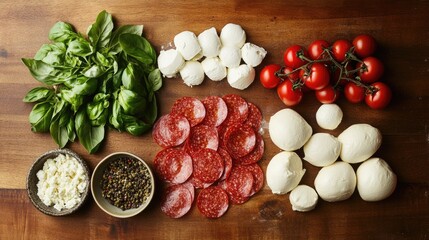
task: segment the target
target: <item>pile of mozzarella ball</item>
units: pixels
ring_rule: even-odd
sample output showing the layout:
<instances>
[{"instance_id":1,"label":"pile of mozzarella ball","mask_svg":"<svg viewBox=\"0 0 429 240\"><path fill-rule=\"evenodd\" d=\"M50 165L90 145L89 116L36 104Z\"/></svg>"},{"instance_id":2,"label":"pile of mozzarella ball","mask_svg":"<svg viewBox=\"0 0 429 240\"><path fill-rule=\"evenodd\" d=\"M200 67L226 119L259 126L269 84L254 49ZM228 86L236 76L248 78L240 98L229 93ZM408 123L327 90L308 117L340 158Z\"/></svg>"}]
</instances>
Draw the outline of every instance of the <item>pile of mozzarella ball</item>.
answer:
<instances>
[{"instance_id":1,"label":"pile of mozzarella ball","mask_svg":"<svg viewBox=\"0 0 429 240\"><path fill-rule=\"evenodd\" d=\"M355 124L348 127L337 137L327 133L313 133L311 126L307 123L303 117L293 110L286 108L274 114L269 120L269 134L274 144L283 150L272 158L267 168L267 183L274 194L285 194L290 192L289 197L293 210L305 212L315 208L319 197L328 202L333 202L345 200L351 197L356 188L361 198L366 201L380 201L390 196L396 188L397 178L387 163L382 159L373 156L381 145L382 135L378 129L368 124ZM316 119L319 126L324 129L333 130L340 124L343 116L341 109L335 104L324 104L317 110ZM298 185L305 172L301 159L294 151L302 148L305 155L303 159L314 166L321 167L314 181L314 189L308 185ZM355 172L351 164L360 164Z\"/></svg>"},{"instance_id":2,"label":"pile of mozzarella ball","mask_svg":"<svg viewBox=\"0 0 429 240\"><path fill-rule=\"evenodd\" d=\"M166 50L161 50L158 59L158 66L161 72L165 77L170 78L177 77L178 73L186 85L191 86L200 85L206 76L213 81L220 81L226 78L229 84L234 88L242 90L248 87L255 80L255 72L254 67L258 66L266 56L267 51L261 47L248 42L246 44L246 34L242 27L236 24L228 23L223 27L219 37L215 28L213 27L204 31L197 36L192 31L184 31L178 34L174 38L174 48Z\"/></svg>"}]
</instances>

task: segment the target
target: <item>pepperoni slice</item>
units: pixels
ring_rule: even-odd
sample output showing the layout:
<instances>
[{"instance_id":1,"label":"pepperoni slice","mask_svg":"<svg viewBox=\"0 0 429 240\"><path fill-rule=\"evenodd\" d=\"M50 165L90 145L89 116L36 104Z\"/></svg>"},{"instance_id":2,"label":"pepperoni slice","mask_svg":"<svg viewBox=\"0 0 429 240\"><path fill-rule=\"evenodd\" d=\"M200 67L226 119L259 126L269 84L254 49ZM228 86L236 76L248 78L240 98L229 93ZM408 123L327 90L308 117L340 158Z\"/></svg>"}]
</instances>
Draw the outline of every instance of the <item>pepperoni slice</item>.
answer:
<instances>
[{"instance_id":1,"label":"pepperoni slice","mask_svg":"<svg viewBox=\"0 0 429 240\"><path fill-rule=\"evenodd\" d=\"M177 100L176 100L172 107L171 112L172 113L184 116L189 122L189 123L191 127L195 126L200 123L204 120L206 114L206 110L202 102L199 100L195 98L191 97L183 97Z\"/></svg>"},{"instance_id":2,"label":"pepperoni slice","mask_svg":"<svg viewBox=\"0 0 429 240\"><path fill-rule=\"evenodd\" d=\"M228 128L225 133L224 137L224 141L225 147L228 152L232 158L238 158L243 157L250 153L254 148L256 144L256 135L252 127L245 125L240 124L236 124Z\"/></svg>"},{"instance_id":3,"label":"pepperoni slice","mask_svg":"<svg viewBox=\"0 0 429 240\"><path fill-rule=\"evenodd\" d=\"M193 200L192 195L187 186L180 184L178 185L172 185L167 188L164 194L161 204L161 210L168 216L172 218L179 218L185 215L190 209L192 205Z\"/></svg>"},{"instance_id":4,"label":"pepperoni slice","mask_svg":"<svg viewBox=\"0 0 429 240\"><path fill-rule=\"evenodd\" d=\"M243 165L247 165L252 164L257 162L262 158L264 151L264 141L261 135L257 134L256 135L256 143L254 148L252 152L251 152L247 155L243 157L234 159L234 163Z\"/></svg>"},{"instance_id":5,"label":"pepperoni slice","mask_svg":"<svg viewBox=\"0 0 429 240\"><path fill-rule=\"evenodd\" d=\"M228 115L224 122L228 124L233 123L242 123L247 119L249 110L248 103L241 97L235 94L227 94L229 95L224 95L222 98L225 102L227 106L228 110Z\"/></svg>"},{"instance_id":6,"label":"pepperoni slice","mask_svg":"<svg viewBox=\"0 0 429 240\"><path fill-rule=\"evenodd\" d=\"M180 115L174 114L166 114L159 119L156 123L153 128L152 135L155 142L159 145L164 148L177 146L181 144L188 138L190 131L190 126L188 120L184 117Z\"/></svg>"},{"instance_id":7,"label":"pepperoni slice","mask_svg":"<svg viewBox=\"0 0 429 240\"><path fill-rule=\"evenodd\" d=\"M250 191L250 196L251 196L258 192L262 189L264 181L264 176L263 171L259 165L255 163L253 163L255 164L236 166L240 168L244 168L251 172L253 177L253 185L251 193Z\"/></svg>"},{"instance_id":8,"label":"pepperoni slice","mask_svg":"<svg viewBox=\"0 0 429 240\"><path fill-rule=\"evenodd\" d=\"M189 180L188 180L190 184L192 184L193 187L197 189L201 189L206 188L212 185L214 183L206 183L193 176L191 176Z\"/></svg>"},{"instance_id":9,"label":"pepperoni slice","mask_svg":"<svg viewBox=\"0 0 429 240\"><path fill-rule=\"evenodd\" d=\"M196 152L193 156L193 168L194 177L200 180L205 183L213 183L219 179L222 175L224 170L224 161L216 151L212 149L206 148Z\"/></svg>"},{"instance_id":10,"label":"pepperoni slice","mask_svg":"<svg viewBox=\"0 0 429 240\"><path fill-rule=\"evenodd\" d=\"M207 148L212 149L216 151L218 148L218 134L216 128L203 125L202 126L201 124L196 126L191 129L189 137L186 142L185 147L186 150L192 155L202 149Z\"/></svg>"},{"instance_id":11,"label":"pepperoni slice","mask_svg":"<svg viewBox=\"0 0 429 240\"><path fill-rule=\"evenodd\" d=\"M154 166L156 171L161 178L166 181L177 184L183 183L191 176L192 172L192 159L188 153L183 150L179 149L166 149L158 153L154 161Z\"/></svg>"},{"instance_id":12,"label":"pepperoni slice","mask_svg":"<svg viewBox=\"0 0 429 240\"><path fill-rule=\"evenodd\" d=\"M206 110L206 115L202 123L209 126L213 126L216 127L222 124L226 118L228 114L228 110L227 106L225 102L221 97L215 96L209 96L202 100L202 102Z\"/></svg>"},{"instance_id":13,"label":"pepperoni slice","mask_svg":"<svg viewBox=\"0 0 429 240\"><path fill-rule=\"evenodd\" d=\"M197 206L199 210L205 217L210 218L218 218L222 216L227 210L229 206L229 202L227 193L221 188L217 186L213 186L208 188L201 190L197 198Z\"/></svg>"},{"instance_id":14,"label":"pepperoni slice","mask_svg":"<svg viewBox=\"0 0 429 240\"><path fill-rule=\"evenodd\" d=\"M194 201L195 195L195 189L193 185L194 184L192 184L188 181L182 184L181 185L186 188L188 189L191 194L192 203Z\"/></svg>"},{"instance_id":15,"label":"pepperoni slice","mask_svg":"<svg viewBox=\"0 0 429 240\"><path fill-rule=\"evenodd\" d=\"M259 132L260 128L261 128L262 118L262 114L258 107L252 103L248 102L248 107L249 109L248 116L244 124L247 125L251 126L255 131L255 132Z\"/></svg>"},{"instance_id":16,"label":"pepperoni slice","mask_svg":"<svg viewBox=\"0 0 429 240\"><path fill-rule=\"evenodd\" d=\"M233 164L232 158L226 150L222 148L218 148L218 152L221 157L224 161L224 170L222 175L220 179L218 180L223 180L229 177Z\"/></svg>"},{"instance_id":17,"label":"pepperoni slice","mask_svg":"<svg viewBox=\"0 0 429 240\"><path fill-rule=\"evenodd\" d=\"M254 179L252 174L249 169L237 167L233 167L230 176L225 181L226 186L226 190L228 194L238 198L240 197L245 198L249 197L252 192Z\"/></svg>"}]
</instances>

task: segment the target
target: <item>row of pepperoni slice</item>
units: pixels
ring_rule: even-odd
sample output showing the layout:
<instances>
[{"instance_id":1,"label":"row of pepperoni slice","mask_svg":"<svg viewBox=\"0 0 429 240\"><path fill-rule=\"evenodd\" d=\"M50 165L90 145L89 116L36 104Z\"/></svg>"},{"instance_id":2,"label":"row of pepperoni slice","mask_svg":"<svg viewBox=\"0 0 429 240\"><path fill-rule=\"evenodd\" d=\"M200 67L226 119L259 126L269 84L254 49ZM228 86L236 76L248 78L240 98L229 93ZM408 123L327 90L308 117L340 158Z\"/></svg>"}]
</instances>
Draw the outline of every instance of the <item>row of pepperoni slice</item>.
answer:
<instances>
[{"instance_id":1,"label":"row of pepperoni slice","mask_svg":"<svg viewBox=\"0 0 429 240\"><path fill-rule=\"evenodd\" d=\"M163 148L155 157L154 162L155 172L160 179L167 183L161 204L161 209L168 217L179 218L185 215L191 209L197 189L199 189L196 204L201 214L209 218L218 218L226 212L230 204L243 204L262 188L264 179L263 171L258 164L264 153L264 142L260 132L262 117L261 111L253 104L235 94L220 96L209 96L201 100L191 97L183 97L176 100L168 114L161 116L154 126L152 134L154 141Z\"/></svg>"}]
</instances>

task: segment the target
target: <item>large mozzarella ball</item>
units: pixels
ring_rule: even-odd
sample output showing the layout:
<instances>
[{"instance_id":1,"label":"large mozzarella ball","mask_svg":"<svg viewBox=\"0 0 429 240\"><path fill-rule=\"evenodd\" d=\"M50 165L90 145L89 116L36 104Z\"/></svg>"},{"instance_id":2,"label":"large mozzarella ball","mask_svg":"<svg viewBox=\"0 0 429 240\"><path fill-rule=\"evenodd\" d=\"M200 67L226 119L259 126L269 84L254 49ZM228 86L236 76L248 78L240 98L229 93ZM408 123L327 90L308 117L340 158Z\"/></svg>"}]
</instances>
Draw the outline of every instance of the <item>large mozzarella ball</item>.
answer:
<instances>
[{"instance_id":1,"label":"large mozzarella ball","mask_svg":"<svg viewBox=\"0 0 429 240\"><path fill-rule=\"evenodd\" d=\"M362 163L358 168L356 172L357 176L357 187L359 194L363 200L368 201L379 201L384 199L390 196L394 191L396 187L397 181L397 177L390 167L383 159L377 158L370 158Z\"/></svg>"},{"instance_id":2,"label":"large mozzarella ball","mask_svg":"<svg viewBox=\"0 0 429 240\"><path fill-rule=\"evenodd\" d=\"M246 40L246 36L245 32L240 25L235 24L231 23L227 23L222 29L220 35L221 42L223 46L235 46L233 47L241 48L244 44Z\"/></svg>"},{"instance_id":3,"label":"large mozzarella ball","mask_svg":"<svg viewBox=\"0 0 429 240\"><path fill-rule=\"evenodd\" d=\"M197 56L201 51L201 48L199 44L198 40L196 36L193 32L187 31L183 31L175 36L174 39L174 44L179 53L182 55L185 60L190 60Z\"/></svg>"},{"instance_id":4,"label":"large mozzarella ball","mask_svg":"<svg viewBox=\"0 0 429 240\"><path fill-rule=\"evenodd\" d=\"M216 29L213 27L204 31L198 35L198 40L202 50L202 54L203 56L208 58L217 57L219 54L221 47L221 42L219 37L217 34Z\"/></svg>"},{"instance_id":5,"label":"large mozzarella ball","mask_svg":"<svg viewBox=\"0 0 429 240\"><path fill-rule=\"evenodd\" d=\"M196 61L186 61L185 66L180 70L180 74L185 84L191 87L196 85L200 85L203 81L205 76L203 68L200 62Z\"/></svg>"},{"instance_id":6,"label":"large mozzarella ball","mask_svg":"<svg viewBox=\"0 0 429 240\"><path fill-rule=\"evenodd\" d=\"M304 144L303 150L305 155L303 159L315 166L319 167L328 166L336 161L340 154L341 148L341 144L336 137L330 134L326 133L317 133L312 135L305 145Z\"/></svg>"},{"instance_id":7,"label":"large mozzarella ball","mask_svg":"<svg viewBox=\"0 0 429 240\"><path fill-rule=\"evenodd\" d=\"M351 197L356 187L356 176L354 170L348 162L339 161L327 166L322 168L317 175L314 182L315 187L320 197L324 200L329 202L333 202L345 200Z\"/></svg>"},{"instance_id":8,"label":"large mozzarella ball","mask_svg":"<svg viewBox=\"0 0 429 240\"><path fill-rule=\"evenodd\" d=\"M263 48L251 43L245 43L243 47L241 49L241 55L244 62L249 65L253 67L255 67L259 65L265 57L267 53L267 51Z\"/></svg>"},{"instance_id":9,"label":"large mozzarella ball","mask_svg":"<svg viewBox=\"0 0 429 240\"><path fill-rule=\"evenodd\" d=\"M305 169L302 168L302 162L299 156L294 152L282 151L274 156L270 161L267 167L266 176L268 185L274 194L286 194L297 186L305 172Z\"/></svg>"},{"instance_id":10,"label":"large mozzarella ball","mask_svg":"<svg viewBox=\"0 0 429 240\"><path fill-rule=\"evenodd\" d=\"M212 80L213 81L219 81L224 79L227 75L227 69L222 63L218 57L214 57L210 58L206 58L201 62L202 64L203 69L208 78Z\"/></svg>"},{"instance_id":11,"label":"large mozzarella ball","mask_svg":"<svg viewBox=\"0 0 429 240\"><path fill-rule=\"evenodd\" d=\"M342 132L338 137L338 139L342 144L340 155L341 159L346 162L353 163L358 163L366 160L372 156L376 152L380 146L382 141L382 136L380 131L376 128L368 124L354 124L349 127Z\"/></svg>"},{"instance_id":12,"label":"large mozzarella ball","mask_svg":"<svg viewBox=\"0 0 429 240\"><path fill-rule=\"evenodd\" d=\"M255 72L254 68L248 65L244 64L241 65L233 68L229 68L227 72L227 80L231 87L232 87L236 89L243 90L250 86L253 82L255 78Z\"/></svg>"},{"instance_id":13,"label":"large mozzarella ball","mask_svg":"<svg viewBox=\"0 0 429 240\"><path fill-rule=\"evenodd\" d=\"M184 66L185 62L181 54L175 49L170 49L168 50L163 50L161 51L159 56L158 57L158 66L161 72L165 77L170 78L175 77L182 67Z\"/></svg>"},{"instance_id":14,"label":"large mozzarella ball","mask_svg":"<svg viewBox=\"0 0 429 240\"><path fill-rule=\"evenodd\" d=\"M295 111L291 109L287 108L281 110L276 113L270 118L269 125L269 131L270 137L274 144L283 150L290 151L294 151L302 147L308 140L312 134L312 129L310 125L306 122L304 118Z\"/></svg>"},{"instance_id":15,"label":"large mozzarella ball","mask_svg":"<svg viewBox=\"0 0 429 240\"><path fill-rule=\"evenodd\" d=\"M291 204L294 211L305 212L313 210L316 206L318 201L318 195L316 191L311 187L306 185L298 185L297 187L292 190L289 196L289 199Z\"/></svg>"},{"instance_id":16,"label":"large mozzarella ball","mask_svg":"<svg viewBox=\"0 0 429 240\"><path fill-rule=\"evenodd\" d=\"M221 51L220 49L219 57L221 61L226 67L231 68L237 67L240 65L241 61L241 52L239 48L234 46L222 46Z\"/></svg>"},{"instance_id":17,"label":"large mozzarella ball","mask_svg":"<svg viewBox=\"0 0 429 240\"><path fill-rule=\"evenodd\" d=\"M334 104L324 104L319 107L319 108L316 113L316 119L317 123L321 128L331 130L336 129L341 122L343 117L343 113L341 109L338 105Z\"/></svg>"}]
</instances>

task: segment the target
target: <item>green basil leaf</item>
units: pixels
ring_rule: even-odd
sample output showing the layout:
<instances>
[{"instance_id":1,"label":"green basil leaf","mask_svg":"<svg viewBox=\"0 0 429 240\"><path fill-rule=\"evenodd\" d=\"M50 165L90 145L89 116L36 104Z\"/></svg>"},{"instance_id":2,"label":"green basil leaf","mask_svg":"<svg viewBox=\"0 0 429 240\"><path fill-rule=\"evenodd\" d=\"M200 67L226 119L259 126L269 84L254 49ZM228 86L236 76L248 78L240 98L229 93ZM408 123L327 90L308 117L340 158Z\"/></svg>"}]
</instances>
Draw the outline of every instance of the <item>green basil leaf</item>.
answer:
<instances>
[{"instance_id":1,"label":"green basil leaf","mask_svg":"<svg viewBox=\"0 0 429 240\"><path fill-rule=\"evenodd\" d=\"M63 89L61 92L61 98L68 102L72 107L72 110L76 113L79 108L83 103L83 96L78 94L75 92L71 90L67 89Z\"/></svg>"},{"instance_id":2,"label":"green basil leaf","mask_svg":"<svg viewBox=\"0 0 429 240\"><path fill-rule=\"evenodd\" d=\"M143 25L124 25L115 30L112 35L109 45L110 51L108 51L112 54L116 54L122 51L122 50L119 44L119 36L125 33L135 34L136 35L141 36L143 32Z\"/></svg>"},{"instance_id":3,"label":"green basil leaf","mask_svg":"<svg viewBox=\"0 0 429 240\"><path fill-rule=\"evenodd\" d=\"M151 87L151 91L155 92L159 90L162 86L162 78L160 70L157 68L150 72L150 73L148 77L149 84Z\"/></svg>"},{"instance_id":4,"label":"green basil leaf","mask_svg":"<svg viewBox=\"0 0 429 240\"><path fill-rule=\"evenodd\" d=\"M122 109L118 100L114 100L112 106L109 122L113 127L119 131L123 131L122 111Z\"/></svg>"},{"instance_id":5,"label":"green basil leaf","mask_svg":"<svg viewBox=\"0 0 429 240\"><path fill-rule=\"evenodd\" d=\"M75 119L75 124L76 132L80 142L90 154L91 154L97 151L100 145L104 138L105 133L105 129L104 125L98 126L92 126L87 116L85 108L84 108L77 112Z\"/></svg>"},{"instance_id":6,"label":"green basil leaf","mask_svg":"<svg viewBox=\"0 0 429 240\"><path fill-rule=\"evenodd\" d=\"M69 141L74 142L75 138L76 138L75 127L75 121L74 116L70 116L69 120L68 118L68 123L66 124L67 134Z\"/></svg>"},{"instance_id":7,"label":"green basil leaf","mask_svg":"<svg viewBox=\"0 0 429 240\"><path fill-rule=\"evenodd\" d=\"M118 100L121 106L126 114L135 115L139 115L143 114L146 107L147 101L146 99L134 92L133 91L122 88L118 96Z\"/></svg>"},{"instance_id":8,"label":"green basil leaf","mask_svg":"<svg viewBox=\"0 0 429 240\"><path fill-rule=\"evenodd\" d=\"M58 100L60 101L55 102L54 106L54 110L52 116L52 120L50 121L55 121L60 118L60 116L64 115L65 114L61 114L66 110L66 101L62 100ZM62 124L61 126L63 126Z\"/></svg>"},{"instance_id":9,"label":"green basil leaf","mask_svg":"<svg viewBox=\"0 0 429 240\"><path fill-rule=\"evenodd\" d=\"M100 49L107 46L110 40L110 39L114 25L112 20L112 16L104 10L100 12L94 24L91 25L91 27L88 32L88 37L93 47L97 49Z\"/></svg>"},{"instance_id":10,"label":"green basil leaf","mask_svg":"<svg viewBox=\"0 0 429 240\"><path fill-rule=\"evenodd\" d=\"M151 129L152 125L151 124L147 124L144 122L133 116L127 115L122 115L123 123L124 121L125 130L129 133L136 136L140 135L146 132Z\"/></svg>"},{"instance_id":11,"label":"green basil leaf","mask_svg":"<svg viewBox=\"0 0 429 240\"><path fill-rule=\"evenodd\" d=\"M115 89L119 89L122 84L122 75L124 70L122 69L120 70L116 73L113 76L113 88Z\"/></svg>"},{"instance_id":12,"label":"green basil leaf","mask_svg":"<svg viewBox=\"0 0 429 240\"><path fill-rule=\"evenodd\" d=\"M126 89L131 90L143 96L146 96L146 89L142 83L143 83L142 78L144 78L143 72L141 71L137 65L130 63L129 63L127 67L124 70L122 74L122 84Z\"/></svg>"},{"instance_id":13,"label":"green basil leaf","mask_svg":"<svg viewBox=\"0 0 429 240\"><path fill-rule=\"evenodd\" d=\"M152 124L156 121L158 113L157 108L158 108L155 94L154 93L149 101L147 108L143 117L144 120L149 123Z\"/></svg>"},{"instance_id":14,"label":"green basil leaf","mask_svg":"<svg viewBox=\"0 0 429 240\"><path fill-rule=\"evenodd\" d=\"M128 55L133 57L142 63L146 65L152 65L156 63L156 54L155 50L148 41L144 38L140 36L133 34L128 33L124 33L119 36L119 42L124 52Z\"/></svg>"},{"instance_id":15,"label":"green basil leaf","mask_svg":"<svg viewBox=\"0 0 429 240\"><path fill-rule=\"evenodd\" d=\"M67 130L68 129L64 126L60 126L59 123L59 119L57 119L52 122L50 126L50 133L52 137L59 147L59 148L63 148L67 144L69 140Z\"/></svg>"},{"instance_id":16,"label":"green basil leaf","mask_svg":"<svg viewBox=\"0 0 429 240\"><path fill-rule=\"evenodd\" d=\"M86 77L90 78L94 78L98 77L104 73L104 71L100 66L94 65L92 66L88 69L83 72L83 75Z\"/></svg>"},{"instance_id":17,"label":"green basil leaf","mask_svg":"<svg viewBox=\"0 0 429 240\"><path fill-rule=\"evenodd\" d=\"M29 91L23 99L23 102L33 102L44 101L51 98L54 94L54 90L53 89L49 89L45 87L35 87Z\"/></svg>"},{"instance_id":18,"label":"green basil leaf","mask_svg":"<svg viewBox=\"0 0 429 240\"><path fill-rule=\"evenodd\" d=\"M63 42L71 40L78 36L76 32L75 32L70 24L62 22L57 22L51 29L49 33L49 38L51 41L58 42Z\"/></svg>"},{"instance_id":19,"label":"green basil leaf","mask_svg":"<svg viewBox=\"0 0 429 240\"><path fill-rule=\"evenodd\" d=\"M97 90L98 84L98 80L94 78L89 78L91 79L86 79L86 81L82 83L74 84L72 90L75 94L84 95L88 95L92 94Z\"/></svg>"},{"instance_id":20,"label":"green basil leaf","mask_svg":"<svg viewBox=\"0 0 429 240\"><path fill-rule=\"evenodd\" d=\"M34 78L39 81L48 85L53 85L57 83L61 82L61 80L58 76L59 74L58 70L56 70L54 66L47 64L40 60L28 59L23 58L22 60L23 62L27 67Z\"/></svg>"},{"instance_id":21,"label":"green basil leaf","mask_svg":"<svg viewBox=\"0 0 429 240\"><path fill-rule=\"evenodd\" d=\"M44 101L46 102L40 102L35 105L30 113L29 117L29 121L31 125L31 130L35 132L45 132L49 131L53 110L52 104L49 102Z\"/></svg>"},{"instance_id":22,"label":"green basil leaf","mask_svg":"<svg viewBox=\"0 0 429 240\"><path fill-rule=\"evenodd\" d=\"M93 126L103 125L106 123L109 111L108 110L109 104L110 106L109 100L109 96L111 95L101 93L97 93L99 94L96 94L92 102L88 104L87 105L87 114Z\"/></svg>"},{"instance_id":23,"label":"green basil leaf","mask_svg":"<svg viewBox=\"0 0 429 240\"><path fill-rule=\"evenodd\" d=\"M72 54L76 56L85 57L90 55L93 54L93 47L90 45L91 44L81 37L70 42L67 49L67 52Z\"/></svg>"}]
</instances>

